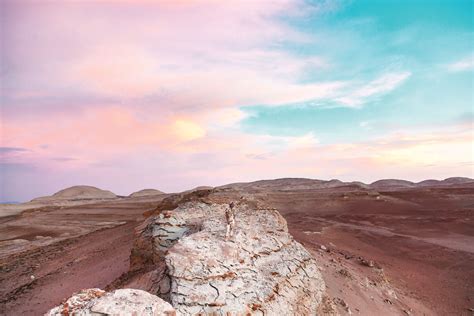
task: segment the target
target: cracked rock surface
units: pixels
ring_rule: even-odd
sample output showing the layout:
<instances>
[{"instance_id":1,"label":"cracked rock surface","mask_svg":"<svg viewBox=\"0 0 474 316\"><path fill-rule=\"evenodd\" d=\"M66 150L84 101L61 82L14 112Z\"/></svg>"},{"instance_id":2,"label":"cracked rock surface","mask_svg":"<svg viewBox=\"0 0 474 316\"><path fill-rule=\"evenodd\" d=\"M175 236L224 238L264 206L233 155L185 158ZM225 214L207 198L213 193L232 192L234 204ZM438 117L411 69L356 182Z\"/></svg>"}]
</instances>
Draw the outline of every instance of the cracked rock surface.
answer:
<instances>
[{"instance_id":1,"label":"cracked rock surface","mask_svg":"<svg viewBox=\"0 0 474 316\"><path fill-rule=\"evenodd\" d=\"M288 233L286 221L276 210L251 207L242 204L237 207L235 234L231 240L225 242L225 230L226 226L224 212L228 204L210 204L194 201L182 204L172 211L166 211L148 219L135 244L136 248L132 254L132 264L147 262L154 268L141 275L138 282L148 290L169 301L180 315L208 314L223 315L233 315L250 313L254 315L315 315L317 308L321 301L325 286L318 267L309 252Z\"/></svg>"},{"instance_id":2,"label":"cracked rock surface","mask_svg":"<svg viewBox=\"0 0 474 316\"><path fill-rule=\"evenodd\" d=\"M165 316L172 316L177 314L171 305L158 297L142 290L126 289L119 289L112 292L106 292L99 289L86 289L72 296L62 304L50 310L45 316L54 316L73 315L77 316L100 315L142 315Z\"/></svg>"}]
</instances>

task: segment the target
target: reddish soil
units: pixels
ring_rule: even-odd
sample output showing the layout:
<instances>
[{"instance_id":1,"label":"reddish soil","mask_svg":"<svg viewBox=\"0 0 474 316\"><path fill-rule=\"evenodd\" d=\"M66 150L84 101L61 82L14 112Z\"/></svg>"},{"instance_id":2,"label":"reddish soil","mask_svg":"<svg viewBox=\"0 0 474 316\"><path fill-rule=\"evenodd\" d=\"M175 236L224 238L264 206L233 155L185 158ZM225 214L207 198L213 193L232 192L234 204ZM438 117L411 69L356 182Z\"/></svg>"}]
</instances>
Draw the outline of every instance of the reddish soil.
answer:
<instances>
[{"instance_id":1,"label":"reddish soil","mask_svg":"<svg viewBox=\"0 0 474 316\"><path fill-rule=\"evenodd\" d=\"M82 289L94 287L104 288L129 269L129 258L134 236L134 228L143 218L141 214L157 203L143 202L133 200L131 203L111 202L105 204L77 206L58 210L53 207L51 211L30 213L26 215L11 217L0 225L1 236L13 236L30 240L38 243L29 242L26 247L16 248L0 247L0 315L41 315L51 308L57 305L65 298ZM36 239L37 235L54 237L50 239ZM55 232L59 229L64 234L70 234L65 237ZM43 226L49 221L49 226ZM37 226L44 227L39 230Z\"/></svg>"},{"instance_id":2,"label":"reddish soil","mask_svg":"<svg viewBox=\"0 0 474 316\"><path fill-rule=\"evenodd\" d=\"M360 269L361 265L357 258L362 257L367 260L372 260L381 268L390 285L398 295L398 300L383 295L377 299L383 302L388 298L391 303L385 304L392 309L396 304L400 305L396 314L401 314L404 310L412 314L439 315L471 315L474 307L474 189L445 188L429 189L417 189L402 191L381 192L380 197L355 195L348 193L339 195L328 192L313 192L313 194L303 194L299 192L288 192L268 195L269 201L280 210L287 219L291 233L309 249L320 252L320 245L324 245L332 251L321 255L327 260L337 259L332 270L346 266L360 277L365 275L370 279L373 272L371 268ZM364 315L378 314L369 308L375 306L377 298L370 300L370 305L360 306L360 292L350 305ZM329 286L334 285L333 272L322 272ZM342 294L329 290L334 295L349 298L351 293ZM335 287L339 290L345 287L340 284Z\"/></svg>"},{"instance_id":3,"label":"reddish soil","mask_svg":"<svg viewBox=\"0 0 474 316\"><path fill-rule=\"evenodd\" d=\"M319 263L328 288L324 307L328 316L334 308L341 314L382 315L472 315L469 309L474 308L474 187L393 189L383 192L349 186L344 188L304 189L293 190L286 188L244 189L246 195L278 208L287 220L291 233L312 252ZM134 228L142 219L142 213L156 205L160 198L146 200L132 199L100 204L48 209L0 219L0 315L40 315L80 289L94 287L104 288L128 270L130 249L132 245Z\"/></svg>"},{"instance_id":4,"label":"reddish soil","mask_svg":"<svg viewBox=\"0 0 474 316\"><path fill-rule=\"evenodd\" d=\"M82 289L92 287L103 288L127 270L129 266L129 255L133 240L133 228L136 224L131 222L124 225L91 233L85 236L71 239L48 246L26 254L9 263L10 271L4 274L5 280L2 280L2 291L12 290L5 295L7 300L3 302L3 312L12 315L37 315L44 312L58 304L66 297ZM30 279L33 274L35 280ZM18 288L19 283L24 285Z\"/></svg>"}]
</instances>

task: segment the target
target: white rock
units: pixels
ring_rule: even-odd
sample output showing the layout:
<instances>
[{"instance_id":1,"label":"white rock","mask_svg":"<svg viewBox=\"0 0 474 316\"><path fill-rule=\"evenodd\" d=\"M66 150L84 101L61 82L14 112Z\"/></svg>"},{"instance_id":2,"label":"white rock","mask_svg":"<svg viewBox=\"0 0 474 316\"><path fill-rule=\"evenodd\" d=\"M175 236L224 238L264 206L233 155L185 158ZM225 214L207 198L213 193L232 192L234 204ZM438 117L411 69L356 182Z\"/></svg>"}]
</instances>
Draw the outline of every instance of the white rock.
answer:
<instances>
[{"instance_id":1,"label":"white rock","mask_svg":"<svg viewBox=\"0 0 474 316\"><path fill-rule=\"evenodd\" d=\"M128 289L121 289L110 292L106 292L99 289L87 289L73 295L64 303L50 310L45 316L54 316L73 315L77 316L102 315L137 315L170 316L176 315L176 312L171 305L158 297L142 290Z\"/></svg>"},{"instance_id":2,"label":"white rock","mask_svg":"<svg viewBox=\"0 0 474 316\"><path fill-rule=\"evenodd\" d=\"M148 289L170 301L174 308L182 315L210 314L221 315L237 315L250 313L254 315L315 315L317 308L321 301L325 285L315 261L306 249L292 238L288 231L286 221L275 209L250 209L242 206L237 210L235 234L231 241L225 241L225 223L224 211L227 204L206 204L199 202L188 202L171 211L163 213L151 219L135 245L142 245L144 249L135 249L134 253L146 255L153 259L157 267L164 261L166 265L165 272L159 280L160 284ZM163 292L163 283L169 283L167 293ZM133 259L138 262L145 262L151 259L141 260Z\"/></svg>"}]
</instances>

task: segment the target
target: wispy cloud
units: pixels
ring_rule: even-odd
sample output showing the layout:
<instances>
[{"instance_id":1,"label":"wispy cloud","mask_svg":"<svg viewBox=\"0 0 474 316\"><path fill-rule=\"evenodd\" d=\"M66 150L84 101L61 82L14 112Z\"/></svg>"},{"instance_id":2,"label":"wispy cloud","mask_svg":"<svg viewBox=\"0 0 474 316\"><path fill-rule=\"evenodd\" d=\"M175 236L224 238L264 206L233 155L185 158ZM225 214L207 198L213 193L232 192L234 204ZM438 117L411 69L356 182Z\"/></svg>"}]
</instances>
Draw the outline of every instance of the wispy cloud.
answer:
<instances>
[{"instance_id":1,"label":"wispy cloud","mask_svg":"<svg viewBox=\"0 0 474 316\"><path fill-rule=\"evenodd\" d=\"M121 101L146 97L153 99L159 93L165 92L173 101L173 107L185 104L189 107L221 107L245 103L267 103L288 102L297 95L316 98L326 94L331 85L327 83L307 85L296 84L302 71L325 66L325 61L317 56L295 56L277 47L284 42L300 42L306 40L306 34L290 27L278 18L282 15L302 15L308 5L302 1L240 2L225 5L214 1L186 2L175 3L154 1L137 3L125 1L120 5L106 1L100 2L69 2L62 5L40 5L34 2L8 3L5 25L16 33L5 38L6 46L5 53L8 66L15 67L15 78L5 78L7 96L30 98L38 95L60 97L87 95L99 97L111 97ZM42 80L44 73L48 73L49 81Z\"/></svg>"},{"instance_id":2,"label":"wispy cloud","mask_svg":"<svg viewBox=\"0 0 474 316\"><path fill-rule=\"evenodd\" d=\"M447 65L447 69L452 72L456 72L469 71L474 69L474 54L471 54L471 55L454 62Z\"/></svg>"},{"instance_id":3,"label":"wispy cloud","mask_svg":"<svg viewBox=\"0 0 474 316\"><path fill-rule=\"evenodd\" d=\"M360 107L365 103L372 98L382 95L391 91L395 89L402 84L411 76L411 72L407 71L403 71L401 72L396 72L384 74L377 78L356 88L344 95L340 97L336 98L336 100L346 106L353 107Z\"/></svg>"},{"instance_id":4,"label":"wispy cloud","mask_svg":"<svg viewBox=\"0 0 474 316\"><path fill-rule=\"evenodd\" d=\"M43 189L44 174L48 174L51 189L79 183L88 183L120 190L163 184L163 190L172 191L199 185L284 176L369 178L394 175L398 169L414 176L421 174L422 162L440 166L454 166L465 173L468 167L457 162L468 160L469 134L465 131L447 132L434 129L430 132L411 129L412 134L387 135L387 130L379 131L379 126L385 123L371 103L400 90L421 69L414 61L420 56L397 56L406 53L403 46L413 45L412 40L396 41L378 28L377 16L356 17L349 21L338 21L341 15L332 13L350 2L289 0L267 1L192 1L118 0L42 2L2 0L2 66L2 140L0 152L5 158L11 188L23 188L21 182ZM299 126L301 117L278 117L273 124L278 125L275 135L262 134L256 129L244 128L245 106L266 105L277 113L288 105L312 107L337 107L330 115L304 118L310 129L285 131L283 125ZM351 142L327 143L325 137L343 125L349 135L352 127L378 140L359 139L356 131ZM455 62L448 66L449 71L472 70L472 56ZM29 174L21 166L34 165ZM367 109L370 115L353 117ZM413 102L424 101L417 92ZM468 128L467 117L462 117L463 127ZM122 181L123 170L127 170L127 181ZM316 116L322 113L304 112ZM387 163L398 167L383 167Z\"/></svg>"},{"instance_id":5,"label":"wispy cloud","mask_svg":"<svg viewBox=\"0 0 474 316\"><path fill-rule=\"evenodd\" d=\"M28 150L26 148L12 147L0 147L0 154L7 154L9 153L24 152Z\"/></svg>"},{"instance_id":6,"label":"wispy cloud","mask_svg":"<svg viewBox=\"0 0 474 316\"><path fill-rule=\"evenodd\" d=\"M76 158L68 157L54 157L56 158L52 158L52 160L60 162L68 162L77 160Z\"/></svg>"}]
</instances>

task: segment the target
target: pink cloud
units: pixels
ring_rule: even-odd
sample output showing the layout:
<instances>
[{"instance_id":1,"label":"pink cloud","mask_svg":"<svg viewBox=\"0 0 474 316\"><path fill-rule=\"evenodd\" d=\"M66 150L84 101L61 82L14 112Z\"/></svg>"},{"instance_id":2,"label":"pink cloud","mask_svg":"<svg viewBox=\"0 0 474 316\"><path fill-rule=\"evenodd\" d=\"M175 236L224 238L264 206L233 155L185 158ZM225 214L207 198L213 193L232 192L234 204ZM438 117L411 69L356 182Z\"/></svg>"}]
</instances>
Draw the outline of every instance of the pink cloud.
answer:
<instances>
[{"instance_id":1,"label":"pink cloud","mask_svg":"<svg viewBox=\"0 0 474 316\"><path fill-rule=\"evenodd\" d=\"M349 106L359 106L369 98L395 89L410 76L409 72L388 73L365 84L337 81L300 83L306 71L331 68L331 62L320 56L301 57L277 48L284 42L308 42L308 35L296 31L280 19L281 15L304 15L306 10L325 9L320 7L306 7L301 1L102 1L4 1L5 17L4 61L9 71L1 77L6 101L2 106L10 114L1 120L2 146L27 148L7 158L6 162L37 166L14 181L37 183L48 175L48 186L52 191L68 185L87 183L105 187L122 194L144 187L156 187L170 192L204 184L216 185L236 181L292 176L370 180L382 176L415 178L428 172L433 176L469 174L473 165L458 165L463 161L469 161L469 133L459 129L434 133L422 131L413 139L405 135L381 135L377 142L331 145L320 144L316 134L282 137L246 134L239 130L238 123L245 115L238 106L250 104L277 105L329 98L340 101ZM427 165L439 165L443 171L428 169ZM442 154L447 150L457 154L446 157Z\"/></svg>"},{"instance_id":2,"label":"pink cloud","mask_svg":"<svg viewBox=\"0 0 474 316\"><path fill-rule=\"evenodd\" d=\"M199 118L185 117L142 118L130 109L117 107L96 107L79 115L60 117L59 124L52 122L49 126L33 120L26 122L29 126L3 126L9 136L4 145L18 144L29 151L15 153L14 162L33 165L41 169L36 172L52 174L51 185L62 186L83 183L101 185L123 195L144 186L153 186L168 191L182 190L195 185L217 185L231 182L291 176L349 180L373 181L378 178L392 177L421 180L428 174L432 177L441 178L455 175L474 176L470 146L472 142L472 128L464 124L453 125L442 129L423 129L415 133L399 132L383 135L372 141L356 143L320 144L314 134L286 137L246 134L234 129L206 129L200 123ZM32 131L38 134L34 137L28 134ZM48 140L48 146L43 146L44 140ZM31 171L29 177L34 176L36 171ZM8 131L15 127L15 134Z\"/></svg>"},{"instance_id":3,"label":"pink cloud","mask_svg":"<svg viewBox=\"0 0 474 316\"><path fill-rule=\"evenodd\" d=\"M11 3L6 25L13 33L6 38L8 61L16 66L15 80L9 78L15 96L25 96L25 90L30 91L27 95L38 93L83 94L130 99L165 92L171 95L187 95L187 99L197 99L206 104L228 106L245 103L274 103L297 102L305 98L315 99L328 96L340 83L327 83L304 85L296 84L304 70L326 67L327 63L319 57L294 57L280 50L268 48L270 44L285 41L306 41L306 37L278 19L279 15L302 14L307 7L301 1L264 1L224 3L216 1L174 2L150 1L113 3L108 1L52 3L31 2ZM260 85L257 92L254 84Z\"/></svg>"}]
</instances>

